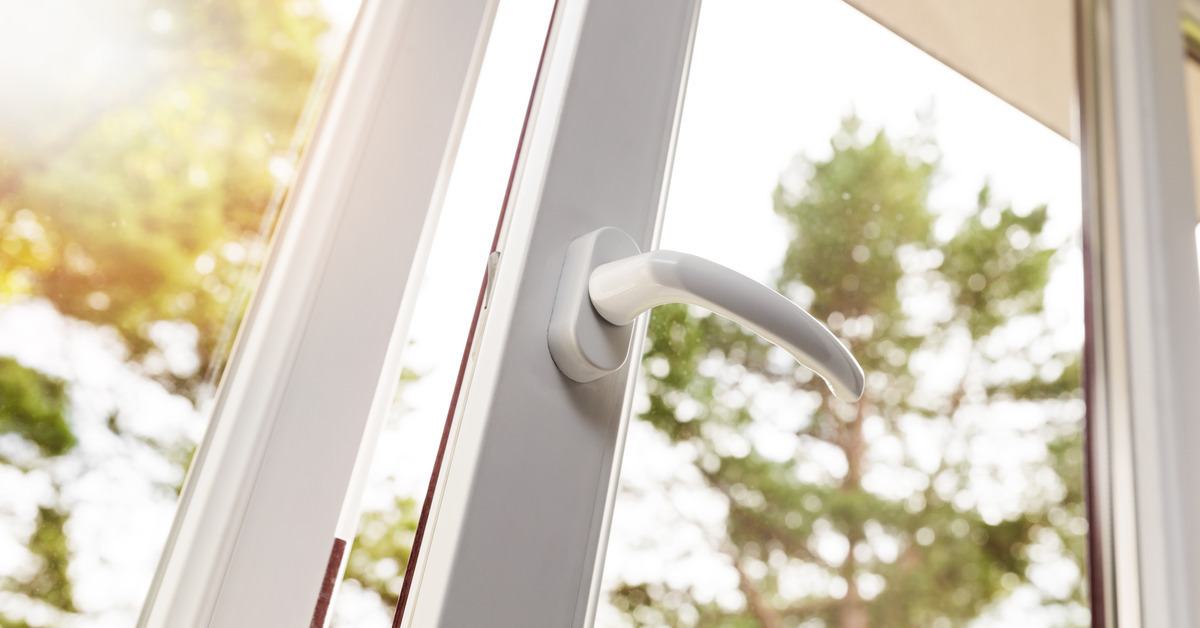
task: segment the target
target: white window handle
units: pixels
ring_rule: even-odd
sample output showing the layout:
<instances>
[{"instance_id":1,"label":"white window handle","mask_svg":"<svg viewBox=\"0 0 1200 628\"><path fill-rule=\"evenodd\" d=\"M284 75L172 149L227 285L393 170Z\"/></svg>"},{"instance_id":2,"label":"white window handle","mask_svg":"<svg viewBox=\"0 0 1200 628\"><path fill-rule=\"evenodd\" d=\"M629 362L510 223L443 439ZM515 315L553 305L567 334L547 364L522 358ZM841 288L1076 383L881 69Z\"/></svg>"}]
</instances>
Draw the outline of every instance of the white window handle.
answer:
<instances>
[{"instance_id":1,"label":"white window handle","mask_svg":"<svg viewBox=\"0 0 1200 628\"><path fill-rule=\"evenodd\" d=\"M559 369L574 381L590 382L620 368L628 357L633 320L650 308L669 303L685 303L703 307L749 328L793 355L799 362L822 377L838 397L853 402L861 397L865 378L860 365L846 347L821 323L782 295L733 270L697 256L671 251L641 252L630 237L616 228L603 228L576 239L568 248L548 333L550 352Z\"/></svg>"}]
</instances>

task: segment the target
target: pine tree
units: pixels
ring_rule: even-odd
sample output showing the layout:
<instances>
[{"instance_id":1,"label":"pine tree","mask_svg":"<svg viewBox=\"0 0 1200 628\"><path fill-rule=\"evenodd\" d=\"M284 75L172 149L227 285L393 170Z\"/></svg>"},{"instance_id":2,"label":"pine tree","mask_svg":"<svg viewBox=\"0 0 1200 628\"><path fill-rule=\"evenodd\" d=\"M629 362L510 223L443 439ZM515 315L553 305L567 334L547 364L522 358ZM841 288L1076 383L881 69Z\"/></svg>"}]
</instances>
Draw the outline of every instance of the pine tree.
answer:
<instances>
[{"instance_id":1,"label":"pine tree","mask_svg":"<svg viewBox=\"0 0 1200 628\"><path fill-rule=\"evenodd\" d=\"M796 160L774 192L774 208L792 230L776 286L847 342L867 373L867 391L856 405L839 401L808 370L780 358L780 351L723 318L683 306L665 306L653 310L643 370L650 407L639 416L676 444L691 446L704 483L728 502L724 538L712 540L736 568L744 606L735 612L654 583L625 583L610 600L633 625L736 627L834 626L842 628L964 625L1031 579L1039 565L1055 558L1077 566L1064 587L1040 588L1041 603L1076 622L1083 608L1084 541L1078 353L1048 351L1054 331L1046 324L1041 305L1057 252L1039 237L1047 220L1046 206L1024 213L996 204L985 187L974 210L945 238L933 226L944 218L928 208L937 170L936 149L926 138L893 143L884 133L867 135L854 117L832 138L832 156L818 161ZM1003 478L975 453L990 446L986 423L996 421L1040 453L1021 466L1020 478ZM790 460L764 455L747 435L766 425L795 447ZM767 394L791 400L783 413L764 411L755 399ZM796 573L818 574L821 585L795 586Z\"/></svg>"}]
</instances>

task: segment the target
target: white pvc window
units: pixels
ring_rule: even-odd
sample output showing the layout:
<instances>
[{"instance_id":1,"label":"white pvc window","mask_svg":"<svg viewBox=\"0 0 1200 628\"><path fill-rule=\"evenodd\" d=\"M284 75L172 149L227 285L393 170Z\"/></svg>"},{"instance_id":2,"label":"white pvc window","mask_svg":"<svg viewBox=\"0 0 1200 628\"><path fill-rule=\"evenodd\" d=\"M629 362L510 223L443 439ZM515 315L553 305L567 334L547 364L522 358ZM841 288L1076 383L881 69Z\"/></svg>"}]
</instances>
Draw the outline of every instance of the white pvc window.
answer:
<instances>
[{"instance_id":1,"label":"white pvc window","mask_svg":"<svg viewBox=\"0 0 1200 628\"><path fill-rule=\"evenodd\" d=\"M185 505L143 623L147 625L261 625L309 622L318 593L334 539L354 467L395 379L412 286L462 119L494 5L420 2L370 5L315 146L221 396L217 420L185 493ZM547 351L546 332L567 244L600 227L619 227L644 251L656 248L699 9L694 1L560 0L556 7L500 233L463 372L464 386L450 419L397 622L406 626L589 626L596 620L603 562L647 317L635 325L631 359L611 375L583 385L563 377ZM1200 315L1181 89L1176 8L1169 3L1114 2L1081 5L1084 170L1088 176L1091 343L1086 363L1092 426L1094 614L1110 625L1191 625L1196 615L1195 545L1187 534L1200 515L1186 485L1195 430L1184 420L1197 405L1200 351L1190 330ZM410 229L403 243L393 237L402 224Z\"/></svg>"}]
</instances>

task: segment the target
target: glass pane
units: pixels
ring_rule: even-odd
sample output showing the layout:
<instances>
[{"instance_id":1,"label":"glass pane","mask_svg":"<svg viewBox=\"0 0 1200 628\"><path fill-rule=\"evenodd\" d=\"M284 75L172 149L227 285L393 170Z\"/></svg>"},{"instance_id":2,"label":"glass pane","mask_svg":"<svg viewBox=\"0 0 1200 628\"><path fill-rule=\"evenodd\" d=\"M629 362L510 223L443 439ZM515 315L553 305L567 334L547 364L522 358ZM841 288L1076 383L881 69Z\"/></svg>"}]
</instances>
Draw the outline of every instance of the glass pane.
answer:
<instances>
[{"instance_id":1,"label":"glass pane","mask_svg":"<svg viewBox=\"0 0 1200 628\"><path fill-rule=\"evenodd\" d=\"M358 0L180 1L103 0L85 3L51 0L0 3L0 216L0 487L0 626L133 626L172 519L178 490L207 420L210 400L265 253L267 243L325 86L358 8Z\"/></svg>"},{"instance_id":2,"label":"glass pane","mask_svg":"<svg viewBox=\"0 0 1200 628\"><path fill-rule=\"evenodd\" d=\"M867 372L867 391L859 404L842 403L785 353L719 317L683 305L657 308L652 316L605 566L599 626L789 626L1087 626L1080 363L1083 334L1079 155L1076 147L844 4L833 0L736 2L711 0L701 14L661 247L697 253L778 288L845 339Z\"/></svg>"}]
</instances>

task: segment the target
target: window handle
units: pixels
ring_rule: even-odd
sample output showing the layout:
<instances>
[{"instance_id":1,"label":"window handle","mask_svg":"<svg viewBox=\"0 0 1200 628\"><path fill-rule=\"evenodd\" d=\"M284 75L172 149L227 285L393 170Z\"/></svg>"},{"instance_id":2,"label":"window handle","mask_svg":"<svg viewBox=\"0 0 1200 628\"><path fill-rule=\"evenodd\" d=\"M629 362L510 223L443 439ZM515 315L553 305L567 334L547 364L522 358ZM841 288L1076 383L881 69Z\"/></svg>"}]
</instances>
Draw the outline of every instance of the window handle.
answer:
<instances>
[{"instance_id":1,"label":"window handle","mask_svg":"<svg viewBox=\"0 0 1200 628\"><path fill-rule=\"evenodd\" d=\"M569 246L550 323L548 338L551 355L561 371L575 381L588 383L620 368L628 358L633 322L640 314L658 305L678 302L702 307L745 326L790 353L796 360L822 377L838 397L851 402L860 398L864 388L864 375L860 365L846 347L821 323L782 295L733 270L697 256L673 251L640 252L632 238L616 228L603 228L575 239Z\"/></svg>"}]
</instances>

